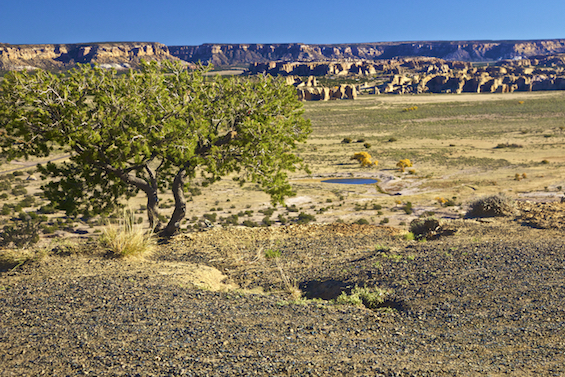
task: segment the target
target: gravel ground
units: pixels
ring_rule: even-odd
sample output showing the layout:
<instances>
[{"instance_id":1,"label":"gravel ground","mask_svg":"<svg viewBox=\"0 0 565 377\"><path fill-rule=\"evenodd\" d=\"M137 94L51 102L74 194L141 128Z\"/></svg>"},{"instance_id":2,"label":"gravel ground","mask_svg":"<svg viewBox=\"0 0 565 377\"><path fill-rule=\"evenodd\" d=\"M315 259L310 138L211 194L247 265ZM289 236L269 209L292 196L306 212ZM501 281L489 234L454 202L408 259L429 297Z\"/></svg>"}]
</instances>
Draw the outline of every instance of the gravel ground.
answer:
<instances>
[{"instance_id":1,"label":"gravel ground","mask_svg":"<svg viewBox=\"0 0 565 377\"><path fill-rule=\"evenodd\" d=\"M336 225L295 226L275 228L219 230L179 236L145 259L118 260L105 258L101 253L53 254L0 275L0 376L70 375L139 376L308 375L457 376L489 375L546 376L565 375L565 239L559 231L534 229L509 221L495 220L489 223L456 221L451 225L459 230L455 235L428 242L405 241L394 229L374 226ZM326 300L293 299L288 293L299 287L307 297L333 298L357 285L387 289L391 292L383 308L372 310L362 307L336 305ZM203 264L221 271L225 275L197 274L204 270ZM267 250L278 251L280 257L264 258Z\"/></svg>"}]
</instances>

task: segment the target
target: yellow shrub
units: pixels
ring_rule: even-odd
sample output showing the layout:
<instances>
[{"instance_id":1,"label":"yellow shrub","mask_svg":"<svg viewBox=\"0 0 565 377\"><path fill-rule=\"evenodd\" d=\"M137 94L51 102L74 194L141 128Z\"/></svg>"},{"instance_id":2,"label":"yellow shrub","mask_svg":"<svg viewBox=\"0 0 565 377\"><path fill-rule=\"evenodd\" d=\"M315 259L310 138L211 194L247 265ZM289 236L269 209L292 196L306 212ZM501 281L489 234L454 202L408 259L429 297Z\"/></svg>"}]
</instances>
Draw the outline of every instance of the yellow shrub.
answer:
<instances>
[{"instance_id":1,"label":"yellow shrub","mask_svg":"<svg viewBox=\"0 0 565 377\"><path fill-rule=\"evenodd\" d=\"M400 171L403 172L405 171L405 168L413 166L411 161L408 159L401 159L396 165L398 168L399 166Z\"/></svg>"},{"instance_id":2,"label":"yellow shrub","mask_svg":"<svg viewBox=\"0 0 565 377\"><path fill-rule=\"evenodd\" d=\"M356 152L352 158L351 159L357 160L361 165L363 167L367 167L372 165L376 166L378 165L378 161L377 160L373 161L371 155L367 152Z\"/></svg>"}]
</instances>

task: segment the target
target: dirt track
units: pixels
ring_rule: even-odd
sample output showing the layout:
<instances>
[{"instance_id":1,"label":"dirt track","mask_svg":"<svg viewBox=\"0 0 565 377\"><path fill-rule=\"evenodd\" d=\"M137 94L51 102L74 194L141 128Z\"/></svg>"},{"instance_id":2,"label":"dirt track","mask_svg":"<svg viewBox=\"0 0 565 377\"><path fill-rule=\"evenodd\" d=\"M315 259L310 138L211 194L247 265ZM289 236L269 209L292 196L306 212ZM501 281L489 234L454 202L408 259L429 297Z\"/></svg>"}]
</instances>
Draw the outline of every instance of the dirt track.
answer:
<instances>
[{"instance_id":1,"label":"dirt track","mask_svg":"<svg viewBox=\"0 0 565 377\"><path fill-rule=\"evenodd\" d=\"M565 276L564 237L555 231L534 229L498 220L488 224L457 220L457 235L423 243L402 240L393 229L372 226L338 225L216 231L177 237L147 260L110 260L99 254L51 255L40 261L0 275L0 350L0 376L71 375L174 376L181 375L384 375L388 376L487 375L561 375L565 373ZM284 276L307 292L318 283L310 294L335 294L335 287L346 291L356 284L390 289L390 307L374 311L361 307L339 306L323 301L293 301L285 291ZM195 272L195 262L218 268L227 276L226 285L211 285L223 276ZM281 258L266 259L262 256L269 247L281 251ZM234 283L246 290L232 290ZM271 293L252 294L260 289Z\"/></svg>"}]
</instances>

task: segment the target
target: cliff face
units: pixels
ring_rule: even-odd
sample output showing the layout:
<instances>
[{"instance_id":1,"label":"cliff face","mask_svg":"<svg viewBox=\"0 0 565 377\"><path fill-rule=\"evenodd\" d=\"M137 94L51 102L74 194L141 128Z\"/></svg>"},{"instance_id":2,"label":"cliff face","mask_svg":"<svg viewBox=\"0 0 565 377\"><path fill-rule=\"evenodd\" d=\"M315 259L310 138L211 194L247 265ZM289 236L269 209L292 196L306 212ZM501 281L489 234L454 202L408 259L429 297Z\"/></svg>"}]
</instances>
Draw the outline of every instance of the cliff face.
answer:
<instances>
[{"instance_id":1,"label":"cliff face","mask_svg":"<svg viewBox=\"0 0 565 377\"><path fill-rule=\"evenodd\" d=\"M189 62L210 62L218 66L268 62L269 61L307 61L342 60L367 60L388 59L408 57L433 57L448 60L471 61L492 61L504 59L526 58L541 55L553 55L565 52L565 39L557 40L513 41L476 41L402 42L324 45L292 44L205 44L198 46L170 46L169 50L172 55Z\"/></svg>"},{"instance_id":2,"label":"cliff face","mask_svg":"<svg viewBox=\"0 0 565 377\"><path fill-rule=\"evenodd\" d=\"M141 59L150 60L177 59L170 55L167 46L157 43L127 42L125 43L68 44L38 45L20 45L0 44L0 70L16 70L37 68L48 69L63 69L71 67L78 63L96 63L106 67L125 68L134 67L138 65Z\"/></svg>"}]
</instances>

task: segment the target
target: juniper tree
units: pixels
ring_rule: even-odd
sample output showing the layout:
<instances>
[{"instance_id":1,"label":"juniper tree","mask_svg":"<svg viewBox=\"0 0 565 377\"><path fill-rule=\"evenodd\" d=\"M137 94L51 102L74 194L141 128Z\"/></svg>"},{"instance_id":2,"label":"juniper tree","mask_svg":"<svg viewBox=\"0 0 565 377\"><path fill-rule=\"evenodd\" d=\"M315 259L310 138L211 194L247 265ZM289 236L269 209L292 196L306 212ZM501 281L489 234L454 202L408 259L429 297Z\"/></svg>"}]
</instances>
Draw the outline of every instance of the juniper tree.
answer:
<instances>
[{"instance_id":1,"label":"juniper tree","mask_svg":"<svg viewBox=\"0 0 565 377\"><path fill-rule=\"evenodd\" d=\"M293 89L280 80L269 76L246 78L207 76L207 66L190 70L178 62L143 63L139 71L132 70L120 75L117 71L82 65L66 73L54 74L40 70L32 72L12 72L6 75L0 87L0 144L3 153L10 158L47 157L55 151L69 154L68 160L61 163L49 163L38 168L45 178L52 178L42 187L46 196L56 207L70 215L84 214L88 216L111 212L121 200L133 197L140 191L146 195L148 220L164 237L175 233L186 212L186 194L197 177L208 184L234 172L239 183L256 182L277 203L293 193L286 172L305 168L301 159L294 153L297 143L305 141L310 131L310 123L302 117L302 109ZM158 209L159 193L163 190L171 190L175 203L174 212L166 224L161 223Z\"/></svg>"}]
</instances>

